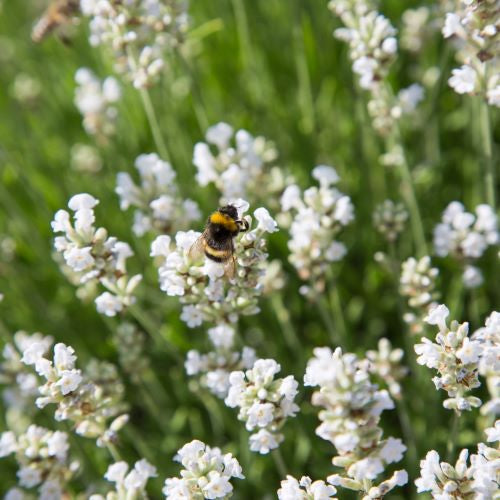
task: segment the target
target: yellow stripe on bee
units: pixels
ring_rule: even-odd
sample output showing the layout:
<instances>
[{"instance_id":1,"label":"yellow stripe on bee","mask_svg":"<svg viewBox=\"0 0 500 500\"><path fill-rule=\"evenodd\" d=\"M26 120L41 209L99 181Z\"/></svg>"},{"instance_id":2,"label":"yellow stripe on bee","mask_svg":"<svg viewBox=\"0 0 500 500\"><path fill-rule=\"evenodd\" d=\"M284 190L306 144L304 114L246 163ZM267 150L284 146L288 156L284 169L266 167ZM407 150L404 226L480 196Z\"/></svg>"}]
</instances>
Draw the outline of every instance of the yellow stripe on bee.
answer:
<instances>
[{"instance_id":1,"label":"yellow stripe on bee","mask_svg":"<svg viewBox=\"0 0 500 500\"><path fill-rule=\"evenodd\" d=\"M228 230L233 232L238 230L238 227L235 221L230 217L217 211L213 213L210 217L210 222L215 224L219 224L223 226Z\"/></svg>"},{"instance_id":2,"label":"yellow stripe on bee","mask_svg":"<svg viewBox=\"0 0 500 500\"><path fill-rule=\"evenodd\" d=\"M228 250L218 250L213 248L206 245L205 248L205 252L211 256L223 258L229 256L231 252Z\"/></svg>"}]
</instances>

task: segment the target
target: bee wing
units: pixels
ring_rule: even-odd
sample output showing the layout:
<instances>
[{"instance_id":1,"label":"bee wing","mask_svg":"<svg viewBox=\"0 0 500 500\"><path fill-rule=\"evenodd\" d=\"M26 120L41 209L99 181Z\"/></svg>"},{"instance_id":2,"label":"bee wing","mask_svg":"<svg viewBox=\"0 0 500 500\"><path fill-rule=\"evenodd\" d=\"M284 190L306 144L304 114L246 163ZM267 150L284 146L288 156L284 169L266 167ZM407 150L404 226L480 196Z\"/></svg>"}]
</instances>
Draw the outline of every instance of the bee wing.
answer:
<instances>
[{"instance_id":1,"label":"bee wing","mask_svg":"<svg viewBox=\"0 0 500 500\"><path fill-rule=\"evenodd\" d=\"M194 261L200 260L205 254L205 241L206 231L204 231L191 246L188 252L189 258Z\"/></svg>"},{"instance_id":2,"label":"bee wing","mask_svg":"<svg viewBox=\"0 0 500 500\"><path fill-rule=\"evenodd\" d=\"M224 274L229 280L233 279L234 276L236 271L236 259L234 255L231 255L229 259L224 262Z\"/></svg>"}]
</instances>

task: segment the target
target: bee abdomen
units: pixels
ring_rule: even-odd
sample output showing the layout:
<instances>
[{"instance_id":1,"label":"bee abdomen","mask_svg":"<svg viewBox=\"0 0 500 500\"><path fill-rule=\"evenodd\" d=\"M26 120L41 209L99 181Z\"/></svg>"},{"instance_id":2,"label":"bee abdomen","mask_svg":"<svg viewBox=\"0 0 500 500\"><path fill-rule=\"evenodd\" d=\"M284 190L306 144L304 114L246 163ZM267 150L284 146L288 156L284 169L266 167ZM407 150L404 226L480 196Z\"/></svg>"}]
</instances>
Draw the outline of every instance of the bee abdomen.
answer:
<instances>
[{"instance_id":1,"label":"bee abdomen","mask_svg":"<svg viewBox=\"0 0 500 500\"><path fill-rule=\"evenodd\" d=\"M231 252L228 250L220 250L209 247L211 246L206 246L204 252L207 258L211 259L215 262L221 263L227 261L231 255Z\"/></svg>"},{"instance_id":2,"label":"bee abdomen","mask_svg":"<svg viewBox=\"0 0 500 500\"><path fill-rule=\"evenodd\" d=\"M51 32L57 27L58 23L51 19L47 16L43 16L35 25L32 30L31 39L36 43L40 42Z\"/></svg>"}]
</instances>

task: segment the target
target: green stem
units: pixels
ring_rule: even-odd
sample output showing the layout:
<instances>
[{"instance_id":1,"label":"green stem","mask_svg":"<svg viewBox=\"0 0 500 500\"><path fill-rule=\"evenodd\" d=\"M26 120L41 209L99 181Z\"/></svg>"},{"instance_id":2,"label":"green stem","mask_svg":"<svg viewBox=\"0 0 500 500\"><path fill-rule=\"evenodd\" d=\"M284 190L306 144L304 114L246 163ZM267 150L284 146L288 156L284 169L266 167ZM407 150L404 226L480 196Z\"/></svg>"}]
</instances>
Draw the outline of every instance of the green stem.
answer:
<instances>
[{"instance_id":1,"label":"green stem","mask_svg":"<svg viewBox=\"0 0 500 500\"><path fill-rule=\"evenodd\" d=\"M340 344L343 348L347 348L346 342L348 335L346 324L338 287L336 283L331 286L330 297L335 320L335 324L339 333L340 340Z\"/></svg>"},{"instance_id":2,"label":"green stem","mask_svg":"<svg viewBox=\"0 0 500 500\"><path fill-rule=\"evenodd\" d=\"M459 427L460 417L460 413L454 411L454 414L451 426L451 430L448 438L447 445L447 460L450 464L453 459L454 452L455 450Z\"/></svg>"},{"instance_id":3,"label":"green stem","mask_svg":"<svg viewBox=\"0 0 500 500\"><path fill-rule=\"evenodd\" d=\"M287 474L287 469L280 450L281 449L277 448L273 450L272 449L271 454L272 456L279 474L281 478L285 478Z\"/></svg>"},{"instance_id":4,"label":"green stem","mask_svg":"<svg viewBox=\"0 0 500 500\"><path fill-rule=\"evenodd\" d=\"M109 442L106 442L106 447L114 461L117 462L121 461L121 457L119 452L115 445Z\"/></svg>"},{"instance_id":5,"label":"green stem","mask_svg":"<svg viewBox=\"0 0 500 500\"><path fill-rule=\"evenodd\" d=\"M493 158L493 151L490 119L489 114L489 107L486 100L482 99L480 106L480 129L482 144L482 150L484 166L484 178L486 198L487 202L493 209L495 211L496 200L495 199L495 170Z\"/></svg>"},{"instance_id":6,"label":"green stem","mask_svg":"<svg viewBox=\"0 0 500 500\"><path fill-rule=\"evenodd\" d=\"M317 307L324 324L327 330L333 347L339 346L343 347L337 334L334 327L334 323L329 309L329 305L324 295L321 295L317 298L316 303Z\"/></svg>"},{"instance_id":7,"label":"green stem","mask_svg":"<svg viewBox=\"0 0 500 500\"><path fill-rule=\"evenodd\" d=\"M272 305L281 328L285 341L292 352L298 353L302 352L301 344L296 331L290 318L290 315L288 310L283 303L283 298L281 294L272 294L271 301Z\"/></svg>"},{"instance_id":8,"label":"green stem","mask_svg":"<svg viewBox=\"0 0 500 500\"><path fill-rule=\"evenodd\" d=\"M416 470L418 457L417 446L415 435L413 431L413 427L410 419L407 406L403 394L400 400L396 400L397 413L407 448L408 468L411 472Z\"/></svg>"},{"instance_id":9,"label":"green stem","mask_svg":"<svg viewBox=\"0 0 500 500\"><path fill-rule=\"evenodd\" d=\"M153 106L151 100L149 93L146 89L142 88L139 91L143 104L150 127L157 150L163 160L170 161L170 156L169 156L167 148L163 139L158 120Z\"/></svg>"}]
</instances>

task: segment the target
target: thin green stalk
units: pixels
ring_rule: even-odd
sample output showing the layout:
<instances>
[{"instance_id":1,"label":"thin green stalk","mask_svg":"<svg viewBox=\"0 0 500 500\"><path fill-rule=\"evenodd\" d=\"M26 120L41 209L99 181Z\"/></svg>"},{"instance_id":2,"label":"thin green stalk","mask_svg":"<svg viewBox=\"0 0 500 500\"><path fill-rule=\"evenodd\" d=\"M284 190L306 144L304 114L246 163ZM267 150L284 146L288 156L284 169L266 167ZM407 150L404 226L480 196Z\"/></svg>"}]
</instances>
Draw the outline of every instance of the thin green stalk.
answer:
<instances>
[{"instance_id":1,"label":"thin green stalk","mask_svg":"<svg viewBox=\"0 0 500 500\"><path fill-rule=\"evenodd\" d=\"M179 58L185 71L189 76L191 83L191 87L193 92L191 97L193 105L193 108L201 133L204 134L210 124L206 112L206 108L200 87L191 67L189 63L185 58L182 53L179 53Z\"/></svg>"},{"instance_id":2,"label":"thin green stalk","mask_svg":"<svg viewBox=\"0 0 500 500\"><path fill-rule=\"evenodd\" d=\"M157 119L155 111L153 106L151 100L149 93L146 89L142 88L139 91L143 104L150 127L156 147L162 159L170 161L170 157L160 129L159 123Z\"/></svg>"},{"instance_id":3,"label":"thin green stalk","mask_svg":"<svg viewBox=\"0 0 500 500\"><path fill-rule=\"evenodd\" d=\"M403 434L405 443L407 447L407 451L408 469L411 471L415 471L417 467L418 453L417 448L417 444L411 421L406 403L404 399L404 393L400 400L396 400L396 405L398 417Z\"/></svg>"},{"instance_id":4,"label":"thin green stalk","mask_svg":"<svg viewBox=\"0 0 500 500\"><path fill-rule=\"evenodd\" d=\"M117 462L121 461L121 456L118 450L114 444L109 442L106 442L106 447L114 461Z\"/></svg>"},{"instance_id":5,"label":"thin green stalk","mask_svg":"<svg viewBox=\"0 0 500 500\"><path fill-rule=\"evenodd\" d=\"M407 160L406 155L403 149L403 160L400 166L400 171L402 179L402 194L408 206L411 217L410 219L413 235L417 249L417 253L419 257L428 254L424 228L420 211L414 187L413 179L411 173ZM403 147L401 141L398 143Z\"/></svg>"},{"instance_id":6,"label":"thin green stalk","mask_svg":"<svg viewBox=\"0 0 500 500\"><path fill-rule=\"evenodd\" d=\"M271 453L272 456L279 474L281 478L285 478L287 474L287 468L284 461L283 457L279 448L275 448Z\"/></svg>"},{"instance_id":7,"label":"thin green stalk","mask_svg":"<svg viewBox=\"0 0 500 500\"><path fill-rule=\"evenodd\" d=\"M330 300L332 307L336 326L340 336L341 344L344 348L347 348L347 343L348 333L345 319L340 297L338 286L334 284L330 286Z\"/></svg>"},{"instance_id":8,"label":"thin green stalk","mask_svg":"<svg viewBox=\"0 0 500 500\"><path fill-rule=\"evenodd\" d=\"M486 100L482 99L480 106L480 129L482 144L482 150L484 166L484 172L483 176L485 185L486 201L493 209L495 211L496 202L495 197L495 167L493 159L493 152L491 128L489 113L489 107Z\"/></svg>"},{"instance_id":9,"label":"thin green stalk","mask_svg":"<svg viewBox=\"0 0 500 500\"><path fill-rule=\"evenodd\" d=\"M330 307L325 295L320 295L316 301L317 307L324 324L327 330L333 347L339 346L343 347L341 340L334 327L334 322L330 311Z\"/></svg>"},{"instance_id":10,"label":"thin green stalk","mask_svg":"<svg viewBox=\"0 0 500 500\"><path fill-rule=\"evenodd\" d=\"M288 310L283 303L283 298L280 293L272 294L271 299L272 305L281 328L285 341L292 352L302 352L301 344L296 331L290 318L290 315Z\"/></svg>"},{"instance_id":11,"label":"thin green stalk","mask_svg":"<svg viewBox=\"0 0 500 500\"><path fill-rule=\"evenodd\" d=\"M447 460L450 464L453 459L458 435L460 419L460 414L454 410L454 414L451 425L451 430L447 442Z\"/></svg>"}]
</instances>

